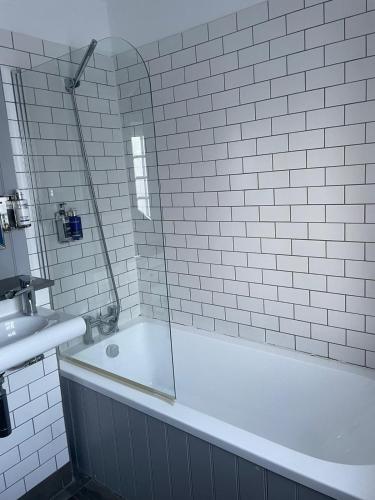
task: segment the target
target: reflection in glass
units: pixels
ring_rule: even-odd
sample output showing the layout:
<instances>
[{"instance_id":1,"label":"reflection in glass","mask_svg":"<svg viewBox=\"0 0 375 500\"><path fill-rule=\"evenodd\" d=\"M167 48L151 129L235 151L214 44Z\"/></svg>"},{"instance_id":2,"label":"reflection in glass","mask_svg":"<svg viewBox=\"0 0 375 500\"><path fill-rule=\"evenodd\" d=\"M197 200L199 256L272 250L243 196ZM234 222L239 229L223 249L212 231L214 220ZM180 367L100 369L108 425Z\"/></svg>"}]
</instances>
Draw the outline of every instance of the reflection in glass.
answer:
<instances>
[{"instance_id":1,"label":"reflection in glass","mask_svg":"<svg viewBox=\"0 0 375 500\"><path fill-rule=\"evenodd\" d=\"M151 219L150 202L148 188L147 167L147 163L144 136L131 137L133 160L134 173L137 202L137 208L146 218Z\"/></svg>"}]
</instances>

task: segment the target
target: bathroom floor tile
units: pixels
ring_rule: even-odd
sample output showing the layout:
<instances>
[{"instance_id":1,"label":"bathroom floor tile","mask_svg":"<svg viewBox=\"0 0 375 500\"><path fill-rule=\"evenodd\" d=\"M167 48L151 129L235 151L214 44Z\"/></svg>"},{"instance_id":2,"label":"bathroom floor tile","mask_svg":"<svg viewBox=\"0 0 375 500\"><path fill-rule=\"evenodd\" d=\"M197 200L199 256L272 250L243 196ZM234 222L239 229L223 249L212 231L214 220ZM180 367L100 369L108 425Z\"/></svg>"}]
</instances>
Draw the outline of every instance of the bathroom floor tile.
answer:
<instances>
[{"instance_id":1,"label":"bathroom floor tile","mask_svg":"<svg viewBox=\"0 0 375 500\"><path fill-rule=\"evenodd\" d=\"M121 500L122 497L112 493L108 489L94 481L90 480L89 482L84 485L81 489L72 496L69 500Z\"/></svg>"}]
</instances>

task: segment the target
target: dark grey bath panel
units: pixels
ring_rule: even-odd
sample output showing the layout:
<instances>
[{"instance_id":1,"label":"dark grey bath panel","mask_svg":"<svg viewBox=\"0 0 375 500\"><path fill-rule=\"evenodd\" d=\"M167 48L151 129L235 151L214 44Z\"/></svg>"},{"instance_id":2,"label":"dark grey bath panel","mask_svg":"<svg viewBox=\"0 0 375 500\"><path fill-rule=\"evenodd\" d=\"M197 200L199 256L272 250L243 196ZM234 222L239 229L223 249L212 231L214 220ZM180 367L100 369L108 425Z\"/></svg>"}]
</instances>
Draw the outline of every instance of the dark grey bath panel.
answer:
<instances>
[{"instance_id":1,"label":"dark grey bath panel","mask_svg":"<svg viewBox=\"0 0 375 500\"><path fill-rule=\"evenodd\" d=\"M114 492L129 500L330 500L330 498L262 468L222 449L138 411L63 377L61 383L66 422L72 461L76 470L97 480Z\"/></svg>"}]
</instances>

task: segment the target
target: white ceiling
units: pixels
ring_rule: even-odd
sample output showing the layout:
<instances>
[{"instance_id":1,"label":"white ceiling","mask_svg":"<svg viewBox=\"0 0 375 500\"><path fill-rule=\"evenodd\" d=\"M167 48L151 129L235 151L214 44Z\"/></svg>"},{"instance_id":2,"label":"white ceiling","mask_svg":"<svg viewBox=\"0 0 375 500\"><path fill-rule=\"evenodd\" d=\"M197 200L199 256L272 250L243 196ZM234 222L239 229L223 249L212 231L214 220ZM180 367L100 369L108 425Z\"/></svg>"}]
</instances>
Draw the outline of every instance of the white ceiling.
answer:
<instances>
[{"instance_id":1,"label":"white ceiling","mask_svg":"<svg viewBox=\"0 0 375 500\"><path fill-rule=\"evenodd\" d=\"M0 0L0 28L19 32L56 42L77 47L86 45L91 38L101 39L110 36L121 36L137 46L159 39L209 21L259 2L259 0Z\"/></svg>"},{"instance_id":2,"label":"white ceiling","mask_svg":"<svg viewBox=\"0 0 375 500\"><path fill-rule=\"evenodd\" d=\"M109 19L111 31L114 36L121 36L137 46L177 33L257 3L262 0L103 0L108 6Z\"/></svg>"},{"instance_id":3,"label":"white ceiling","mask_svg":"<svg viewBox=\"0 0 375 500\"><path fill-rule=\"evenodd\" d=\"M56 42L77 47L86 45L91 38L103 38L109 35L110 30L107 9L107 5L100 0L0 0L0 28L14 31Z\"/></svg>"}]
</instances>

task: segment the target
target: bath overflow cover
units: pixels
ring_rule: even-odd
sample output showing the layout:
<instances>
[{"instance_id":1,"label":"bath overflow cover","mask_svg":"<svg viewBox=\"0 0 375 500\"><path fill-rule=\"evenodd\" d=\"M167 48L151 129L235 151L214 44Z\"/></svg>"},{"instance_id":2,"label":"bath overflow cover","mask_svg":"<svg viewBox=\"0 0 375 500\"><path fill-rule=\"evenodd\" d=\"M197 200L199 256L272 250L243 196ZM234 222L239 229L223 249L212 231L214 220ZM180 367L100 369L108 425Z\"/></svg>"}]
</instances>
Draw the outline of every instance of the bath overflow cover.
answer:
<instances>
[{"instance_id":1,"label":"bath overflow cover","mask_svg":"<svg viewBox=\"0 0 375 500\"><path fill-rule=\"evenodd\" d=\"M117 357L119 354L119 346L116 344L111 344L107 346L106 351L107 356L111 358Z\"/></svg>"}]
</instances>

